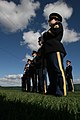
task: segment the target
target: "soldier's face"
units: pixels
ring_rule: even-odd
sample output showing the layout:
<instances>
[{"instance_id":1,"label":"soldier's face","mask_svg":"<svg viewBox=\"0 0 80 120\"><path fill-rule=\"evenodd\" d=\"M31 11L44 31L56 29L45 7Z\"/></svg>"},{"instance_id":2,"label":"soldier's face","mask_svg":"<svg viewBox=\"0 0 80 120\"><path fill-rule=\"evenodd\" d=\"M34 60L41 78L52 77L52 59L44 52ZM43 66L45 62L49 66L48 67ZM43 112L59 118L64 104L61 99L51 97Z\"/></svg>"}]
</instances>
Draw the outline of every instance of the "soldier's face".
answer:
<instances>
[{"instance_id":1,"label":"soldier's face","mask_svg":"<svg viewBox=\"0 0 80 120\"><path fill-rule=\"evenodd\" d=\"M70 62L66 62L66 65L69 66L70 64Z\"/></svg>"},{"instance_id":2,"label":"soldier's face","mask_svg":"<svg viewBox=\"0 0 80 120\"><path fill-rule=\"evenodd\" d=\"M50 22L50 24L55 24L57 21L54 19L53 18Z\"/></svg>"},{"instance_id":3,"label":"soldier's face","mask_svg":"<svg viewBox=\"0 0 80 120\"><path fill-rule=\"evenodd\" d=\"M34 57L38 55L35 53L31 56Z\"/></svg>"},{"instance_id":4,"label":"soldier's face","mask_svg":"<svg viewBox=\"0 0 80 120\"><path fill-rule=\"evenodd\" d=\"M28 61L28 64L31 64L31 61Z\"/></svg>"}]
</instances>

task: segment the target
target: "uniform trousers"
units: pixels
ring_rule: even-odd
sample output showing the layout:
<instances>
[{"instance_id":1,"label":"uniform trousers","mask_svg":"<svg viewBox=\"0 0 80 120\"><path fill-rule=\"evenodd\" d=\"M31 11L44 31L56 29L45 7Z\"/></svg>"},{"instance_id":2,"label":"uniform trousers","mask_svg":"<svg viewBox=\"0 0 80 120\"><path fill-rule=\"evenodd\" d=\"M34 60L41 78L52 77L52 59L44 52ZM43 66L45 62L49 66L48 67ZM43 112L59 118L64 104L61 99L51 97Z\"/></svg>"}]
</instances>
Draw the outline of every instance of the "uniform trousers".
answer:
<instances>
[{"instance_id":1,"label":"uniform trousers","mask_svg":"<svg viewBox=\"0 0 80 120\"><path fill-rule=\"evenodd\" d=\"M43 77L42 68L38 69L36 71L38 79L38 92L41 93L43 92Z\"/></svg>"},{"instance_id":2,"label":"uniform trousers","mask_svg":"<svg viewBox=\"0 0 80 120\"><path fill-rule=\"evenodd\" d=\"M67 82L68 86L67 84L68 88L68 91L74 92L74 90L73 79L69 77L66 78Z\"/></svg>"},{"instance_id":3,"label":"uniform trousers","mask_svg":"<svg viewBox=\"0 0 80 120\"><path fill-rule=\"evenodd\" d=\"M45 58L46 57L47 66L47 70L49 78L49 82L50 82L47 92L47 94L49 94L57 96L66 96L66 82L65 78L64 69L63 62L64 54L59 52L51 52L53 53L46 54Z\"/></svg>"}]
</instances>

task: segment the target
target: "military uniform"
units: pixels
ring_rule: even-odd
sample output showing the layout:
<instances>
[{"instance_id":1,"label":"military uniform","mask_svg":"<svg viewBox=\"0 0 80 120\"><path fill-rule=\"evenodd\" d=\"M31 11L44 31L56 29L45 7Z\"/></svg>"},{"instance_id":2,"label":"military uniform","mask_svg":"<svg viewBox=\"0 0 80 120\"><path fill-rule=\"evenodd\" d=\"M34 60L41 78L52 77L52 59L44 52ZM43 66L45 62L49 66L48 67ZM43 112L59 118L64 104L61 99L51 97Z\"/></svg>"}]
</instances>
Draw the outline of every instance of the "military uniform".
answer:
<instances>
[{"instance_id":1,"label":"military uniform","mask_svg":"<svg viewBox=\"0 0 80 120\"><path fill-rule=\"evenodd\" d=\"M41 56L37 55L36 60L36 70L38 81L38 91L39 93L43 93L43 79L42 66L41 64L42 62Z\"/></svg>"},{"instance_id":2,"label":"military uniform","mask_svg":"<svg viewBox=\"0 0 80 120\"><path fill-rule=\"evenodd\" d=\"M33 59L32 62L30 66L30 76L32 80L32 92L37 92L37 76L35 66L33 62Z\"/></svg>"},{"instance_id":3,"label":"military uniform","mask_svg":"<svg viewBox=\"0 0 80 120\"><path fill-rule=\"evenodd\" d=\"M46 32L43 35L43 41L42 50L44 53L45 58L47 63L47 69L49 78L50 84L48 88L47 94L51 94L57 96L64 96L62 95L66 96L66 82L64 73L63 60L63 59L66 54L66 52L62 43L61 44L61 40L63 36L63 27L61 21L62 23L62 18L59 14L55 13L51 13L53 14L50 14L49 18L49 22L54 19L59 20L54 24L50 25L50 29Z\"/></svg>"},{"instance_id":4,"label":"military uniform","mask_svg":"<svg viewBox=\"0 0 80 120\"><path fill-rule=\"evenodd\" d=\"M67 65L65 72L66 78L68 89L68 91L74 92L73 77L72 74L72 69L71 62L72 61L68 60L67 59L66 64L69 62L71 64Z\"/></svg>"},{"instance_id":5,"label":"military uniform","mask_svg":"<svg viewBox=\"0 0 80 120\"><path fill-rule=\"evenodd\" d=\"M32 54L35 54L36 52L36 56L33 58L33 62L35 69L34 76L35 74L35 79L33 79L33 87L34 85L37 90L37 92L42 93L43 93L43 76L42 63L42 58L39 54L39 53L35 51L34 50Z\"/></svg>"},{"instance_id":6,"label":"military uniform","mask_svg":"<svg viewBox=\"0 0 80 120\"><path fill-rule=\"evenodd\" d=\"M30 92L30 75L29 64L26 64L24 69L24 73L22 77L22 90L25 91Z\"/></svg>"},{"instance_id":7,"label":"military uniform","mask_svg":"<svg viewBox=\"0 0 80 120\"><path fill-rule=\"evenodd\" d=\"M40 76L40 82L39 83L41 83L41 84L39 84L41 89L38 90L43 92L45 95L47 91L47 69L46 69L46 60L44 56L44 52L41 46L38 50L39 58L41 59L39 60L41 65L39 65L39 68L41 72L40 72L39 76ZM40 38L38 42L41 42L41 44L39 43L40 47L42 43L42 41L40 41ZM41 37L40 37L41 38Z\"/></svg>"}]
</instances>

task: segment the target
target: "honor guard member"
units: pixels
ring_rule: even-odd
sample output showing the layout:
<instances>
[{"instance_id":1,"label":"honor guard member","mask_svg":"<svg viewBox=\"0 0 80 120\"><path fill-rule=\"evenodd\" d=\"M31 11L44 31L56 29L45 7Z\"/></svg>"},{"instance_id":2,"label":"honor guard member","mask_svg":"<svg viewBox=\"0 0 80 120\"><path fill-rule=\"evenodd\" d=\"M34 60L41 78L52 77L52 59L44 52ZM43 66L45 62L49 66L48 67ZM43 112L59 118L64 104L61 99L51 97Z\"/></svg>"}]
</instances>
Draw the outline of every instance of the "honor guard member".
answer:
<instances>
[{"instance_id":1,"label":"honor guard member","mask_svg":"<svg viewBox=\"0 0 80 120\"><path fill-rule=\"evenodd\" d=\"M62 18L60 14L56 13L52 13L49 15L49 19L48 21L50 28L47 32L43 33L43 42L42 49L44 50L42 50L44 53L47 65L47 69L49 78L49 82L50 82L47 92L47 94L49 94L57 96L66 96L66 83L64 71L63 62L63 58L65 57L66 53L66 52L62 43L61 42L63 35L63 27L61 21L62 23Z\"/></svg>"},{"instance_id":2,"label":"honor guard member","mask_svg":"<svg viewBox=\"0 0 80 120\"><path fill-rule=\"evenodd\" d=\"M40 55L37 51L33 51L32 55L34 58L33 59L33 63L35 67L35 74L34 72L35 76L33 80L34 81L33 86L35 83L35 87L37 90L37 92L42 93L44 92L43 87L43 78L42 65L42 59Z\"/></svg>"},{"instance_id":3,"label":"honor guard member","mask_svg":"<svg viewBox=\"0 0 80 120\"><path fill-rule=\"evenodd\" d=\"M66 65L66 72L65 70L67 84L68 86L68 91L74 92L73 77L72 72L72 67L71 62L72 61L68 60L66 62L67 67Z\"/></svg>"},{"instance_id":4,"label":"honor guard member","mask_svg":"<svg viewBox=\"0 0 80 120\"><path fill-rule=\"evenodd\" d=\"M42 65L42 59L39 53L37 52L36 62L35 66L36 64L36 71L37 77L37 81L38 85L37 83L38 87L38 91L39 93L43 93L44 92L43 89L43 78Z\"/></svg>"},{"instance_id":5,"label":"honor guard member","mask_svg":"<svg viewBox=\"0 0 80 120\"><path fill-rule=\"evenodd\" d=\"M28 59L27 62L26 74L27 78L27 91L30 92L31 90L31 69L30 69L32 65L32 60L30 59Z\"/></svg>"},{"instance_id":6,"label":"honor guard member","mask_svg":"<svg viewBox=\"0 0 80 120\"><path fill-rule=\"evenodd\" d=\"M32 62L32 71L31 69L32 73L32 83L33 85L32 92L37 92L37 77L36 68L37 56L37 51L33 51L32 54L33 59Z\"/></svg>"},{"instance_id":7,"label":"honor guard member","mask_svg":"<svg viewBox=\"0 0 80 120\"><path fill-rule=\"evenodd\" d=\"M29 68L30 60L28 58L28 61L24 68L24 73L22 77L22 90L25 91L30 92L30 73Z\"/></svg>"},{"instance_id":8,"label":"honor guard member","mask_svg":"<svg viewBox=\"0 0 80 120\"><path fill-rule=\"evenodd\" d=\"M22 91L26 91L27 90L26 83L26 75L25 70L24 68L24 73L22 77L21 76L22 84ZM25 67L25 69L27 65L26 63Z\"/></svg>"},{"instance_id":9,"label":"honor guard member","mask_svg":"<svg viewBox=\"0 0 80 120\"><path fill-rule=\"evenodd\" d=\"M43 43L42 45L43 41L42 37L39 37L38 39L38 43L40 46L40 48L38 50L38 56L40 56L40 60L41 66L40 67L41 71L42 71L40 75L39 75L41 79L40 78L42 85L41 83L41 88L44 88L42 90L45 95L47 91L47 73L46 64L46 60L44 56L44 51L42 51L42 47Z\"/></svg>"}]
</instances>

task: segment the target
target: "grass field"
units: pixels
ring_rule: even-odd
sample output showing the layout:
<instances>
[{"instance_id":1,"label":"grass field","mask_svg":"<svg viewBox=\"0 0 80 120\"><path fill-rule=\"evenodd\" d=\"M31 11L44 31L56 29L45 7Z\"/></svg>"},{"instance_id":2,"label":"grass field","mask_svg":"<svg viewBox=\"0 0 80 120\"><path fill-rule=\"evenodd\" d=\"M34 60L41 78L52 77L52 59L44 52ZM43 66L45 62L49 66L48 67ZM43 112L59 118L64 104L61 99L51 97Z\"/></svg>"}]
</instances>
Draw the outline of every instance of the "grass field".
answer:
<instances>
[{"instance_id":1,"label":"grass field","mask_svg":"<svg viewBox=\"0 0 80 120\"><path fill-rule=\"evenodd\" d=\"M32 120L80 120L80 92L69 93L66 97L56 97L49 95L45 95L37 93L32 93L22 92L21 88L19 87L0 87L0 120Z\"/></svg>"}]
</instances>

